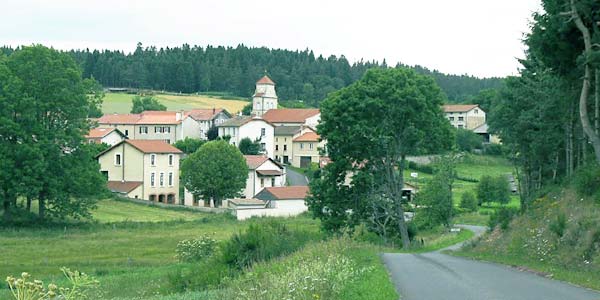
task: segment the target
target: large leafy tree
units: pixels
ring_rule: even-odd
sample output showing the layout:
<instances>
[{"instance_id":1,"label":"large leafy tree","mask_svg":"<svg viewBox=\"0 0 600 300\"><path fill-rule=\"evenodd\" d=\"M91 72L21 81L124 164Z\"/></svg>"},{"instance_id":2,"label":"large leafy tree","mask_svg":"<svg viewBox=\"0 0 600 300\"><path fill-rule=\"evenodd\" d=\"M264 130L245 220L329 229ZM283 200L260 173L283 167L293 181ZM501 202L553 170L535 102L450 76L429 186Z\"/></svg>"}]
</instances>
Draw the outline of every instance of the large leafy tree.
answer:
<instances>
[{"instance_id":1,"label":"large leafy tree","mask_svg":"<svg viewBox=\"0 0 600 300\"><path fill-rule=\"evenodd\" d=\"M260 143L257 141L253 141L249 138L247 137L242 139L241 138L239 145L239 150L245 155L258 155L260 152Z\"/></svg>"},{"instance_id":2,"label":"large leafy tree","mask_svg":"<svg viewBox=\"0 0 600 300\"><path fill-rule=\"evenodd\" d=\"M177 148L182 151L186 154L191 154L197 151L205 142L204 140L197 139L186 137L185 139L177 141L174 145Z\"/></svg>"},{"instance_id":3,"label":"large leafy tree","mask_svg":"<svg viewBox=\"0 0 600 300\"><path fill-rule=\"evenodd\" d=\"M454 179L456 176L454 161L451 157L444 157L436 163L436 171L431 179L421 193L417 197L418 202L422 207L417 213L416 218L420 219L423 226L428 227L433 227L438 225L442 225L449 227L451 224L453 213L453 197L452 191Z\"/></svg>"},{"instance_id":4,"label":"large leafy tree","mask_svg":"<svg viewBox=\"0 0 600 300\"><path fill-rule=\"evenodd\" d=\"M93 154L83 146L83 135L89 130L88 115L92 100L85 95L89 91L81 78L81 72L73 59L66 54L41 46L23 47L11 54L0 66L0 145L2 149L1 194L3 198L5 215L14 209L17 197L24 196L29 199L34 198L39 201L39 215L42 219L49 211L58 218L86 216L89 208L93 206L95 196L105 188L103 176L98 175L99 167L93 160Z\"/></svg>"},{"instance_id":5,"label":"large leafy tree","mask_svg":"<svg viewBox=\"0 0 600 300\"><path fill-rule=\"evenodd\" d=\"M245 159L239 150L234 146L222 140L208 142L203 145L194 153L188 156L183 162L181 168L183 185L196 197L202 197L206 201L213 199L215 206L220 206L223 199L238 196L240 192L245 186L248 175L248 169Z\"/></svg>"},{"instance_id":6,"label":"large leafy tree","mask_svg":"<svg viewBox=\"0 0 600 300\"><path fill-rule=\"evenodd\" d=\"M140 113L144 111L166 111L166 106L161 103L155 98L151 96L141 96L137 95L132 98L132 106L131 113Z\"/></svg>"},{"instance_id":7,"label":"large leafy tree","mask_svg":"<svg viewBox=\"0 0 600 300\"><path fill-rule=\"evenodd\" d=\"M362 79L351 85L332 94L321 105L321 123L318 127L318 131L322 138L328 141L328 153L333 162L327 166L322 180L312 181L313 196L309 200L310 209L329 224L334 224L338 226L352 226L357 220L369 218L362 215L366 210L364 201L365 195L373 192L400 204L404 182L403 173L406 155L441 152L452 147L454 138L452 128L443 115L441 108L444 97L432 78L418 74L411 70L402 68L393 69L373 69L366 72ZM403 246L408 247L410 242L402 205L397 205L398 230L402 238ZM353 180L348 187L344 182L348 174L353 174L354 178L371 178L367 180Z\"/></svg>"}]
</instances>

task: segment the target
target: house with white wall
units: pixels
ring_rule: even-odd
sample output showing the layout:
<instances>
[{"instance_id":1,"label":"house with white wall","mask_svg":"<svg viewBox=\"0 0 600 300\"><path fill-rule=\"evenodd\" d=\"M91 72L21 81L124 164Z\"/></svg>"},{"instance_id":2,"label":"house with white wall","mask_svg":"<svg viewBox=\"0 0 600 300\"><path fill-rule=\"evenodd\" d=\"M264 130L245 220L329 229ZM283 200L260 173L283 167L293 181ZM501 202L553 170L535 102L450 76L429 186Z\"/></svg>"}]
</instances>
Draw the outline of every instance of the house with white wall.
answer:
<instances>
[{"instance_id":1,"label":"house with white wall","mask_svg":"<svg viewBox=\"0 0 600 300\"><path fill-rule=\"evenodd\" d=\"M248 166L248 176L245 189L242 194L242 198L248 199L252 198L263 189L267 187L278 187L285 186L286 178L285 168L267 156L257 155L244 155L244 157Z\"/></svg>"},{"instance_id":2,"label":"house with white wall","mask_svg":"<svg viewBox=\"0 0 600 300\"><path fill-rule=\"evenodd\" d=\"M224 109L216 109L196 109L184 112L184 117L182 122L183 138L187 137L196 139L207 140L207 132L213 127L221 124L231 118L231 114Z\"/></svg>"},{"instance_id":3,"label":"house with white wall","mask_svg":"<svg viewBox=\"0 0 600 300\"><path fill-rule=\"evenodd\" d=\"M486 113L478 105L474 104L469 104L465 105L461 104L459 105L444 105L443 109L446 118L450 121L451 125L457 128L472 130L480 126L486 122Z\"/></svg>"},{"instance_id":4,"label":"house with white wall","mask_svg":"<svg viewBox=\"0 0 600 300\"><path fill-rule=\"evenodd\" d=\"M320 121L321 114L319 109L310 108L308 109L272 109L267 112L261 117L275 126L301 126L303 125L315 128Z\"/></svg>"},{"instance_id":5,"label":"house with white wall","mask_svg":"<svg viewBox=\"0 0 600 300\"><path fill-rule=\"evenodd\" d=\"M228 202L228 207L232 209L232 213L239 220L244 220L253 217L289 217L298 215L308 210L305 200L309 192L308 186L284 186L282 187L266 187L252 199L233 199Z\"/></svg>"},{"instance_id":6,"label":"house with white wall","mask_svg":"<svg viewBox=\"0 0 600 300\"><path fill-rule=\"evenodd\" d=\"M225 138L229 136L229 143L237 147L242 139L247 138L253 141L258 141L261 147L261 152L270 158L274 158L274 126L270 123L259 117L245 116L236 116L216 126L218 127L219 137Z\"/></svg>"},{"instance_id":7,"label":"house with white wall","mask_svg":"<svg viewBox=\"0 0 600 300\"><path fill-rule=\"evenodd\" d=\"M325 148L325 142L321 140L319 135L311 127L304 127L293 137L292 144L292 160L291 162L292 166L300 168L306 168L310 167L311 163L319 164L321 154L320 150Z\"/></svg>"},{"instance_id":8,"label":"house with white wall","mask_svg":"<svg viewBox=\"0 0 600 300\"><path fill-rule=\"evenodd\" d=\"M99 162L101 172L107 177L109 190L129 198L140 199L168 204L179 204L179 163L182 151L163 141L151 140L133 140L127 139L118 143L96 156Z\"/></svg>"},{"instance_id":9,"label":"house with white wall","mask_svg":"<svg viewBox=\"0 0 600 300\"><path fill-rule=\"evenodd\" d=\"M127 138L124 133L119 130L115 128L104 128L93 128L84 136L89 143L107 144L112 146L118 143Z\"/></svg>"}]
</instances>

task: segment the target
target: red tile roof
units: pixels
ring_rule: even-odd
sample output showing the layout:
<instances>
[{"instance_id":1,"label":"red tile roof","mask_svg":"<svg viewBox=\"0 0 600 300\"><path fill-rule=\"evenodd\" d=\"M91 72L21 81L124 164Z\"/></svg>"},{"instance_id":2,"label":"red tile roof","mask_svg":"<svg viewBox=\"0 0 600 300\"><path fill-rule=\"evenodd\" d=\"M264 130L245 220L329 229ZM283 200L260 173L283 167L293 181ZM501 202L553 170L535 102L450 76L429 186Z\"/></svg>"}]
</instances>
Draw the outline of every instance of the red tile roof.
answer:
<instances>
[{"instance_id":1,"label":"red tile roof","mask_svg":"<svg viewBox=\"0 0 600 300\"><path fill-rule=\"evenodd\" d=\"M218 114L224 111L228 114L224 109L220 108L216 109L196 109L185 112L185 117L190 117L198 121L205 121L214 119Z\"/></svg>"},{"instance_id":2,"label":"red tile roof","mask_svg":"<svg viewBox=\"0 0 600 300\"><path fill-rule=\"evenodd\" d=\"M106 136L112 132L116 130L116 128L92 128L86 136L85 134L85 138L92 139L97 139L102 138Z\"/></svg>"},{"instance_id":3,"label":"red tile roof","mask_svg":"<svg viewBox=\"0 0 600 300\"><path fill-rule=\"evenodd\" d=\"M320 136L314 132L310 131L308 132L307 132L294 139L293 138L293 142L318 142L320 138Z\"/></svg>"},{"instance_id":4,"label":"red tile roof","mask_svg":"<svg viewBox=\"0 0 600 300\"><path fill-rule=\"evenodd\" d=\"M145 111L139 114L112 114L104 115L98 119L98 124L178 124L182 121L182 116L177 114L181 114L180 112L170 111Z\"/></svg>"},{"instance_id":5,"label":"red tile roof","mask_svg":"<svg viewBox=\"0 0 600 300\"><path fill-rule=\"evenodd\" d=\"M468 104L466 105L443 105L443 108L444 112L467 112L479 106L475 104Z\"/></svg>"},{"instance_id":6,"label":"red tile roof","mask_svg":"<svg viewBox=\"0 0 600 300\"><path fill-rule=\"evenodd\" d=\"M257 168L269 159L267 156L259 155L244 155L244 157L248 166L248 168L253 170Z\"/></svg>"},{"instance_id":7,"label":"red tile roof","mask_svg":"<svg viewBox=\"0 0 600 300\"><path fill-rule=\"evenodd\" d=\"M266 75L264 76L256 82L258 83L256 84L266 84L275 85L275 83Z\"/></svg>"},{"instance_id":8,"label":"red tile roof","mask_svg":"<svg viewBox=\"0 0 600 300\"><path fill-rule=\"evenodd\" d=\"M129 193L142 184L142 182L136 181L108 181L107 183L107 187L110 191L114 192L125 193Z\"/></svg>"},{"instance_id":9,"label":"red tile roof","mask_svg":"<svg viewBox=\"0 0 600 300\"><path fill-rule=\"evenodd\" d=\"M183 153L182 151L171 145L161 140L124 140L123 142L127 143L144 153Z\"/></svg>"},{"instance_id":10,"label":"red tile roof","mask_svg":"<svg viewBox=\"0 0 600 300\"><path fill-rule=\"evenodd\" d=\"M305 123L306 119L314 116L320 113L320 109L270 109L261 117L271 123Z\"/></svg>"},{"instance_id":11,"label":"red tile roof","mask_svg":"<svg viewBox=\"0 0 600 300\"><path fill-rule=\"evenodd\" d=\"M286 186L284 187L266 187L265 190L272 194L276 199L280 200L301 199L305 199L309 191L309 186Z\"/></svg>"}]
</instances>

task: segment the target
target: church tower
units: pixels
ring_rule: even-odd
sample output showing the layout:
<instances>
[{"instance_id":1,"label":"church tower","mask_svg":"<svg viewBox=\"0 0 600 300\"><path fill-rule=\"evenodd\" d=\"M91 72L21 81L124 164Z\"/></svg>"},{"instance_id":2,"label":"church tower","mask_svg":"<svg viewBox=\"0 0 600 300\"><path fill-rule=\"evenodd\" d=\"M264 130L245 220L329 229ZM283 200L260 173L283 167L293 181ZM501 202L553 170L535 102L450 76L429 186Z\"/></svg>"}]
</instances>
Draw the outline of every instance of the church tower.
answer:
<instances>
[{"instance_id":1,"label":"church tower","mask_svg":"<svg viewBox=\"0 0 600 300\"><path fill-rule=\"evenodd\" d=\"M252 113L253 115L261 117L264 113L270 109L277 109L278 105L278 98L276 94L275 87L275 83L266 75L256 82L256 88L255 92L253 96L253 108Z\"/></svg>"}]
</instances>

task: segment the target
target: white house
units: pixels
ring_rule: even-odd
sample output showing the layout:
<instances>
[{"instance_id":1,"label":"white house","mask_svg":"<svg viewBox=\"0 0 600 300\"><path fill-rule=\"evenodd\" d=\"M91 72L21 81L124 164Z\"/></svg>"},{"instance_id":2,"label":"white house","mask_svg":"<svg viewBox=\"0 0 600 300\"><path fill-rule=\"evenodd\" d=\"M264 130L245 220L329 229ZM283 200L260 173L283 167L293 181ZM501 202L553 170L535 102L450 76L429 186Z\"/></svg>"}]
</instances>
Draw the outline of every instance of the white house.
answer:
<instances>
[{"instance_id":1,"label":"white house","mask_svg":"<svg viewBox=\"0 0 600 300\"><path fill-rule=\"evenodd\" d=\"M271 158L259 155L245 155L244 157L248 166L248 177L242 197L248 199L252 198L263 189L267 187L280 187L285 185L286 179L285 168L277 163Z\"/></svg>"},{"instance_id":2,"label":"white house","mask_svg":"<svg viewBox=\"0 0 600 300\"><path fill-rule=\"evenodd\" d=\"M309 108L311 109L272 109L267 112L261 117L275 126L300 126L304 125L309 127L316 128L316 127L320 121L321 114L319 109Z\"/></svg>"},{"instance_id":3,"label":"white house","mask_svg":"<svg viewBox=\"0 0 600 300\"><path fill-rule=\"evenodd\" d=\"M283 187L266 187L252 199L234 199L228 202L228 207L232 209L232 212L239 221L253 217L289 217L298 215L308 210L305 199L309 192L308 186L285 186Z\"/></svg>"},{"instance_id":4,"label":"white house","mask_svg":"<svg viewBox=\"0 0 600 300\"><path fill-rule=\"evenodd\" d=\"M184 118L182 122L183 138L187 137L204 140L207 140L207 133L211 127L219 125L232 117L225 109L214 109L196 109L184 112Z\"/></svg>"},{"instance_id":5,"label":"white house","mask_svg":"<svg viewBox=\"0 0 600 300\"><path fill-rule=\"evenodd\" d=\"M112 146L120 142L125 139L127 139L126 135L119 130L115 128L92 128L85 137L88 143L104 143Z\"/></svg>"},{"instance_id":6,"label":"white house","mask_svg":"<svg viewBox=\"0 0 600 300\"><path fill-rule=\"evenodd\" d=\"M231 145L239 146L240 141L245 138L248 138L253 141L258 141L260 144L262 153L266 155L270 158L274 158L274 126L260 117L242 116L237 116L230 119L217 126L220 137L224 137L229 136L229 141Z\"/></svg>"},{"instance_id":7,"label":"white house","mask_svg":"<svg viewBox=\"0 0 600 300\"><path fill-rule=\"evenodd\" d=\"M261 116L266 112L271 109L277 109L278 105L278 98L275 89L275 84L269 77L265 75L261 79L257 81L256 86L255 92L253 96L253 104L252 115Z\"/></svg>"}]
</instances>

